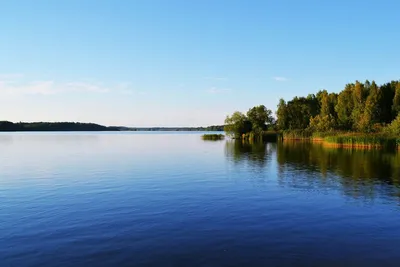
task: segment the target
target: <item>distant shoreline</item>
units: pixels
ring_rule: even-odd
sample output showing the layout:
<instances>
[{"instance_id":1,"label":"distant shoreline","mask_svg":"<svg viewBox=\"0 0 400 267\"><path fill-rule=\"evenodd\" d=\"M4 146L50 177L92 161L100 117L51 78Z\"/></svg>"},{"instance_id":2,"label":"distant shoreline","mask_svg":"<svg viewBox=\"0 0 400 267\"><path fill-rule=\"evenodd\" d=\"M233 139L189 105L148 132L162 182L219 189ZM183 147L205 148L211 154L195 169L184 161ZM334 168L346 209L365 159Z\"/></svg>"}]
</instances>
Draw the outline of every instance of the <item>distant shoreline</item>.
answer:
<instances>
[{"instance_id":1,"label":"distant shoreline","mask_svg":"<svg viewBox=\"0 0 400 267\"><path fill-rule=\"evenodd\" d=\"M0 121L0 132L48 132L53 131L60 132L83 131L103 132L106 131L196 131L200 132L207 131L223 131L224 125L217 125L205 127L135 127L113 126L105 126L93 123L60 122L35 122L29 123L23 122L15 123L8 121Z\"/></svg>"}]
</instances>

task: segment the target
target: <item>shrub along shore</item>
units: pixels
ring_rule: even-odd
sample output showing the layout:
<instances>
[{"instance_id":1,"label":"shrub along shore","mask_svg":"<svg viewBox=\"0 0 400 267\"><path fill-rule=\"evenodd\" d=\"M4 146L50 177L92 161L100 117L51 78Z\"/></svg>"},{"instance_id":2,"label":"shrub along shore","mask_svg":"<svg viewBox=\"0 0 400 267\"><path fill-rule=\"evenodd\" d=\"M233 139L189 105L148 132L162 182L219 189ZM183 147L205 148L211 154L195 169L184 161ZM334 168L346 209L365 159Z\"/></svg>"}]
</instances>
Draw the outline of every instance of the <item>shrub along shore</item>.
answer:
<instances>
[{"instance_id":1,"label":"shrub along shore","mask_svg":"<svg viewBox=\"0 0 400 267\"><path fill-rule=\"evenodd\" d=\"M390 136L382 134L368 134L349 132L317 132L313 133L305 131L291 131L275 132L269 131L258 135L252 132L245 134L243 134L241 138L233 138L245 141L262 141L266 142L289 141L297 141L316 142L321 143L326 146L337 148L373 149L378 149L393 150L400 149L400 137Z\"/></svg>"},{"instance_id":2,"label":"shrub along shore","mask_svg":"<svg viewBox=\"0 0 400 267\"><path fill-rule=\"evenodd\" d=\"M390 136L382 134L367 134L351 132L314 132L299 130L294 131L264 131L258 134L253 132L246 133L241 136L231 136L234 139L250 142L258 141L267 142L290 141L297 141L316 142L321 143L325 146L336 148L372 149L378 149L393 150L400 149L400 137ZM202 139L211 141L224 140L225 136L222 134L202 134Z\"/></svg>"},{"instance_id":3,"label":"shrub along shore","mask_svg":"<svg viewBox=\"0 0 400 267\"><path fill-rule=\"evenodd\" d=\"M295 140L304 141L321 142L327 146L340 148L343 147L349 148L370 149L377 149L375 148L392 150L400 148L400 138L395 136L391 136L386 134L372 133L368 134L363 133L347 132L314 132L314 133L307 131L284 131L284 132L276 134L281 135L281 140Z\"/></svg>"},{"instance_id":4,"label":"shrub along shore","mask_svg":"<svg viewBox=\"0 0 400 267\"><path fill-rule=\"evenodd\" d=\"M215 141L220 140L222 140L226 137L222 134L206 134L202 135L202 137L203 140Z\"/></svg>"},{"instance_id":5,"label":"shrub along shore","mask_svg":"<svg viewBox=\"0 0 400 267\"><path fill-rule=\"evenodd\" d=\"M298 130L294 131L264 131L260 133L251 132L245 133L240 136L230 136L233 139L249 142L267 142L290 141L317 142L329 147L338 148L370 149L400 150L400 137L386 135L384 134L367 134L351 132L313 132ZM205 140L216 141L225 139L225 135L221 134L204 134L201 139Z\"/></svg>"}]
</instances>

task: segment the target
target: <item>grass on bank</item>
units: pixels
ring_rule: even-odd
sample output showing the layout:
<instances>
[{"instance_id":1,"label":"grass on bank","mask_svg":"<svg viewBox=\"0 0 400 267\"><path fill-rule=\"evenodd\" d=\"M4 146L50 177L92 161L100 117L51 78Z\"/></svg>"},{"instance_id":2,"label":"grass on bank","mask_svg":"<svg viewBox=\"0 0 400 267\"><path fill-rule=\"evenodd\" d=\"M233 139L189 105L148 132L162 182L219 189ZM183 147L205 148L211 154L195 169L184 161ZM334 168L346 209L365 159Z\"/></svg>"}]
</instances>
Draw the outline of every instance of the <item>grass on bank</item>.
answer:
<instances>
[{"instance_id":1,"label":"grass on bank","mask_svg":"<svg viewBox=\"0 0 400 267\"><path fill-rule=\"evenodd\" d=\"M343 147L366 148L377 148L392 149L396 149L398 144L398 138L389 136L372 134L370 135L366 135L352 134L354 135L346 134L348 135L329 136L324 139L325 144L332 146Z\"/></svg>"},{"instance_id":2,"label":"grass on bank","mask_svg":"<svg viewBox=\"0 0 400 267\"><path fill-rule=\"evenodd\" d=\"M202 139L204 140L211 141L215 141L222 140L226 137L222 134L204 134L203 136L202 134Z\"/></svg>"},{"instance_id":3,"label":"grass on bank","mask_svg":"<svg viewBox=\"0 0 400 267\"><path fill-rule=\"evenodd\" d=\"M254 141L273 142L277 142L279 139L280 134L278 132L270 131L264 131L258 134L253 132L251 132L247 133L242 135L241 138L242 140L249 141Z\"/></svg>"},{"instance_id":4,"label":"grass on bank","mask_svg":"<svg viewBox=\"0 0 400 267\"><path fill-rule=\"evenodd\" d=\"M281 132L275 131L264 131L258 134L251 132L242 135L235 138L244 141L250 141L275 142L285 140L290 140L317 141L327 146L341 148L349 148L372 149L378 148L390 150L400 149L400 138L395 135L387 133L360 133L339 131L321 132L313 132L309 130L294 130L290 131L285 131ZM222 140L226 137L221 134L206 134L202 136L203 140Z\"/></svg>"},{"instance_id":5,"label":"grass on bank","mask_svg":"<svg viewBox=\"0 0 400 267\"><path fill-rule=\"evenodd\" d=\"M396 136L390 134L382 133L371 133L367 134L363 133L347 132L336 131L328 132L313 132L306 130L297 130L293 131L284 131L282 134L284 140L301 140L320 141L324 143L324 145L335 147L360 148L364 148L368 149L377 148L389 149L392 150L400 147L400 139Z\"/></svg>"},{"instance_id":6,"label":"grass on bank","mask_svg":"<svg viewBox=\"0 0 400 267\"><path fill-rule=\"evenodd\" d=\"M311 131L306 129L307 130L287 130L282 132L282 137L283 139L294 140L307 140L311 139L315 141L322 140L320 141L324 140L324 138L332 136L337 136L347 134L353 134L355 133L350 133L339 131L316 132Z\"/></svg>"}]
</instances>

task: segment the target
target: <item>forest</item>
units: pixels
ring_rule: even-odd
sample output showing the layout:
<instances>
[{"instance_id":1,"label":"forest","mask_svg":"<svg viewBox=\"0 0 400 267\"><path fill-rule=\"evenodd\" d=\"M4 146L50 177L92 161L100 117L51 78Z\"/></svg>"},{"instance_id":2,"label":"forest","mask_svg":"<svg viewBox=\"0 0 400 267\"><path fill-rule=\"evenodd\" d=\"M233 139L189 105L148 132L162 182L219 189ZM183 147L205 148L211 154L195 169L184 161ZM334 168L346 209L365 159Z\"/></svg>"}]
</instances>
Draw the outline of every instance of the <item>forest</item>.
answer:
<instances>
[{"instance_id":1,"label":"forest","mask_svg":"<svg viewBox=\"0 0 400 267\"><path fill-rule=\"evenodd\" d=\"M399 144L400 126L400 81L392 81L378 86L375 81L368 81L362 82L357 81L345 85L344 89L338 93L323 90L307 96L296 96L291 101L280 100L276 112L276 117L272 116L272 111L263 105L253 107L245 114L237 111L225 119L225 131L235 138L253 139L258 138L264 139L273 133L279 133L285 139L296 139L319 138L324 140L328 143L352 144L356 143L368 146L394 146Z\"/></svg>"},{"instance_id":2,"label":"forest","mask_svg":"<svg viewBox=\"0 0 400 267\"><path fill-rule=\"evenodd\" d=\"M287 102L281 99L276 112L277 118L277 128L281 130L303 130L307 129L311 131L324 132L335 130L344 131L350 131L362 133L384 132L399 135L399 129L400 119L399 115L400 109L400 81L392 81L378 86L374 81L370 82L368 80L363 83L358 81L346 85L342 91L338 93L330 93L325 90L320 91L316 94L310 94L306 97L296 97Z\"/></svg>"}]
</instances>

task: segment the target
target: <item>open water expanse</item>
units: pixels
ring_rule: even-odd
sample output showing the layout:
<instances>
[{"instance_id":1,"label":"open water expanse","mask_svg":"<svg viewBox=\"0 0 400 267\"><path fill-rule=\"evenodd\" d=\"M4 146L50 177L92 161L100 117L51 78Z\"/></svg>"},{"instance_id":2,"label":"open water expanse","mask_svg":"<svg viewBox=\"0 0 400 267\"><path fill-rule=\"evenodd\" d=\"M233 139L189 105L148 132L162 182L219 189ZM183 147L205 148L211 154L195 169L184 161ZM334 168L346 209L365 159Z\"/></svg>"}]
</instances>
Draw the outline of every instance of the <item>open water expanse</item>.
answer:
<instances>
[{"instance_id":1,"label":"open water expanse","mask_svg":"<svg viewBox=\"0 0 400 267\"><path fill-rule=\"evenodd\" d=\"M0 267L47 266L264 266L400 266L400 155L378 151L358 151L330 149L317 144L287 142L262 144L246 144L229 141L202 141L200 133L131 132L99 133L0 133Z\"/></svg>"}]
</instances>

